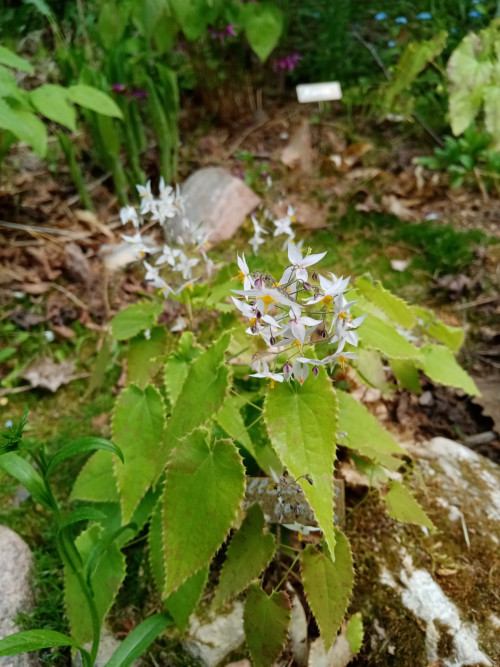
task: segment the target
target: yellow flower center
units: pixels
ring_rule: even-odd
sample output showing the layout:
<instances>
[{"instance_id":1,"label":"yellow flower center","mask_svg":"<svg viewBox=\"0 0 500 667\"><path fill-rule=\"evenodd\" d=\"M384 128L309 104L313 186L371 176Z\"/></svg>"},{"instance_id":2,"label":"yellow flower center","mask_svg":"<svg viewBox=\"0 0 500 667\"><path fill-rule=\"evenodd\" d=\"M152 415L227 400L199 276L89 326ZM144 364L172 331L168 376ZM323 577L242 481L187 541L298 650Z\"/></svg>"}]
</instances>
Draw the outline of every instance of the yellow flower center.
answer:
<instances>
[{"instance_id":1,"label":"yellow flower center","mask_svg":"<svg viewBox=\"0 0 500 667\"><path fill-rule=\"evenodd\" d=\"M268 380L270 380L270 388L273 389L274 389L275 385L275 380L273 378L269 377L265 378Z\"/></svg>"},{"instance_id":2,"label":"yellow flower center","mask_svg":"<svg viewBox=\"0 0 500 667\"><path fill-rule=\"evenodd\" d=\"M333 301L333 297L329 295L325 295L321 301L321 303L324 303L328 310L329 312L331 309L331 302Z\"/></svg>"},{"instance_id":3,"label":"yellow flower center","mask_svg":"<svg viewBox=\"0 0 500 667\"><path fill-rule=\"evenodd\" d=\"M265 306L264 311L266 313L271 303L277 303L277 300L270 296L270 295L266 295L259 298L263 301Z\"/></svg>"},{"instance_id":4,"label":"yellow flower center","mask_svg":"<svg viewBox=\"0 0 500 667\"><path fill-rule=\"evenodd\" d=\"M348 315L347 313L343 312L341 312L338 317L338 318L343 320L347 320L349 316Z\"/></svg>"}]
</instances>

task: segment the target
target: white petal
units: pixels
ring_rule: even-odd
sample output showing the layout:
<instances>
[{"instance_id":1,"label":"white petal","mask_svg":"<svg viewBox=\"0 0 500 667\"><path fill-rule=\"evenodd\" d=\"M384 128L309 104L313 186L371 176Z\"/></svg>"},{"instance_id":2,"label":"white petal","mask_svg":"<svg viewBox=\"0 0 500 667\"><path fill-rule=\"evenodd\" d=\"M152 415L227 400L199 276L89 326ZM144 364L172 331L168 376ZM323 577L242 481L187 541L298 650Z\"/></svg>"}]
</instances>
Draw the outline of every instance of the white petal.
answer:
<instances>
[{"instance_id":1,"label":"white petal","mask_svg":"<svg viewBox=\"0 0 500 667\"><path fill-rule=\"evenodd\" d=\"M288 256L291 264L296 265L302 263L302 257L301 253L298 249L294 243L288 242Z\"/></svg>"}]
</instances>

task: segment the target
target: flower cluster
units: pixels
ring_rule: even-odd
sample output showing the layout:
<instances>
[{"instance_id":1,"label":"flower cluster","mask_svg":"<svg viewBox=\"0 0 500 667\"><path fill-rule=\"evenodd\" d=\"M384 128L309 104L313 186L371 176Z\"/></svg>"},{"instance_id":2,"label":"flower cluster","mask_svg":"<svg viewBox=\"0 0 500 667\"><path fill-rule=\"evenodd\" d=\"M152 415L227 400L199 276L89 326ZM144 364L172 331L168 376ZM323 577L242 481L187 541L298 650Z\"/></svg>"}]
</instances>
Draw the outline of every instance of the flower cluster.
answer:
<instances>
[{"instance_id":1,"label":"flower cluster","mask_svg":"<svg viewBox=\"0 0 500 667\"><path fill-rule=\"evenodd\" d=\"M275 60L273 64L273 69L275 72L280 71L293 71L301 59L301 55L297 52L294 52L286 56Z\"/></svg>"},{"instance_id":2,"label":"flower cluster","mask_svg":"<svg viewBox=\"0 0 500 667\"><path fill-rule=\"evenodd\" d=\"M286 215L279 219L275 220L271 218L270 214L266 213L266 216L274 223L273 237L277 237L283 235L287 236L283 245L284 250L287 246L288 242L295 240L295 232L292 228L292 225L295 221L295 212L292 206L288 206ZM259 246L265 243L267 241L262 237L270 232L264 228L259 222L253 214L251 217L254 228L254 234L249 242L255 255L258 254ZM301 243L297 245L300 247Z\"/></svg>"},{"instance_id":3,"label":"flower cluster","mask_svg":"<svg viewBox=\"0 0 500 667\"><path fill-rule=\"evenodd\" d=\"M118 94L125 95L130 99L135 99L139 100L141 99L145 99L149 97L148 91L141 89L132 89L128 88L125 84L121 83L116 83L111 86L112 91Z\"/></svg>"},{"instance_id":4,"label":"flower cluster","mask_svg":"<svg viewBox=\"0 0 500 667\"><path fill-rule=\"evenodd\" d=\"M145 271L145 281L154 287L161 290L165 298L172 294L178 297L186 288L191 289L194 282L199 280L200 276L194 277L194 270L203 259L206 273L210 274L214 264L207 256L209 233L202 224L193 224L186 215L185 202L178 187L174 190L171 186L167 186L162 178L159 185L159 197L152 195L150 180L145 186L137 185L137 189L141 198L141 204L139 214L133 206L127 206L121 209L120 218L123 225L131 223L134 229L134 235L121 235L122 239L130 244L137 259L142 258ZM145 215L150 215L150 221L159 223L163 228L166 241L161 248L149 246L139 230ZM146 255L160 254L153 264L146 260ZM173 330L179 330L186 325L180 317Z\"/></svg>"},{"instance_id":5,"label":"flower cluster","mask_svg":"<svg viewBox=\"0 0 500 667\"><path fill-rule=\"evenodd\" d=\"M326 252L303 256L296 244L288 241L288 264L279 280L260 271L250 272L244 256L237 256L239 271L237 278L243 283L243 290L233 290L241 299L232 297L234 303L243 316L249 320L248 334L262 338L267 347L266 353L254 355L252 362L253 377L270 379L271 383L294 380L303 385L309 374L311 365L313 375L317 377L320 366L343 364L349 359L357 358L355 354L343 350L346 344L357 346L358 340L357 328L361 325L365 316L354 318L349 311L357 301L347 301L344 295L349 283L349 278L337 277L331 273L329 280L310 269L325 256ZM304 347L319 343L336 344L336 349L320 360L305 356ZM283 355L285 362L280 371L270 369L270 362L276 366L278 357Z\"/></svg>"},{"instance_id":6,"label":"flower cluster","mask_svg":"<svg viewBox=\"0 0 500 667\"><path fill-rule=\"evenodd\" d=\"M211 27L209 27L209 33L211 38L220 41L221 43L225 41L227 37L236 36L236 29L238 26L234 24L228 24L222 31L218 31Z\"/></svg>"}]
</instances>

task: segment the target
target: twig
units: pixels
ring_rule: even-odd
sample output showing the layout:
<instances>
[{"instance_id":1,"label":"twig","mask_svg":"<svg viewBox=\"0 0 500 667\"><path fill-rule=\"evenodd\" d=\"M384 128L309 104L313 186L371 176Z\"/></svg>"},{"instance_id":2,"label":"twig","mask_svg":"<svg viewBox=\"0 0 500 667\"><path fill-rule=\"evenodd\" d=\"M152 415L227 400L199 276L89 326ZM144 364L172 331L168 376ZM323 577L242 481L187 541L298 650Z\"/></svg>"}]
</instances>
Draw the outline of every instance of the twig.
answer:
<instances>
[{"instance_id":1,"label":"twig","mask_svg":"<svg viewBox=\"0 0 500 667\"><path fill-rule=\"evenodd\" d=\"M25 231L29 233L44 233L65 236L71 239L75 240L88 238L91 234L87 232L74 232L56 228L48 227L31 226L22 224L0 220L0 227L8 228L16 230Z\"/></svg>"},{"instance_id":2,"label":"twig","mask_svg":"<svg viewBox=\"0 0 500 667\"><path fill-rule=\"evenodd\" d=\"M500 300L499 294L494 296L486 297L472 301L457 305L456 308L458 310L462 310L481 305L483 305L494 302Z\"/></svg>"},{"instance_id":3,"label":"twig","mask_svg":"<svg viewBox=\"0 0 500 667\"><path fill-rule=\"evenodd\" d=\"M89 310L89 307L78 298L74 295L68 290L62 286L52 282L49 286L53 287L62 293L68 298L74 302L77 306L87 311Z\"/></svg>"}]
</instances>

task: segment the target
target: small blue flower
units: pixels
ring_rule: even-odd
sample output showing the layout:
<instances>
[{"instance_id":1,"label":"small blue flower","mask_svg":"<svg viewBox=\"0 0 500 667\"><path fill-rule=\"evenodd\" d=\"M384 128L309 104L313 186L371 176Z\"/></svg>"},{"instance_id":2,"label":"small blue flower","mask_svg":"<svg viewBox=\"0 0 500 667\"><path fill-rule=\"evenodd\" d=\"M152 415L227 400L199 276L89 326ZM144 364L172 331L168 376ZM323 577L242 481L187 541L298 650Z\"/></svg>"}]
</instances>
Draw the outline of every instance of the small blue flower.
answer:
<instances>
[{"instance_id":1,"label":"small blue flower","mask_svg":"<svg viewBox=\"0 0 500 667\"><path fill-rule=\"evenodd\" d=\"M403 16L402 16L395 18L395 22L401 24L407 24L407 18Z\"/></svg>"},{"instance_id":2,"label":"small blue flower","mask_svg":"<svg viewBox=\"0 0 500 667\"><path fill-rule=\"evenodd\" d=\"M11 428L13 425L13 421L11 420L7 420L5 423L5 427L7 428Z\"/></svg>"},{"instance_id":3,"label":"small blue flower","mask_svg":"<svg viewBox=\"0 0 500 667\"><path fill-rule=\"evenodd\" d=\"M387 19L387 14L384 12L380 12L376 14L374 18L377 21L382 21L386 19Z\"/></svg>"},{"instance_id":4,"label":"small blue flower","mask_svg":"<svg viewBox=\"0 0 500 667\"><path fill-rule=\"evenodd\" d=\"M432 15L428 12L422 12L417 15L417 19L422 20L430 20L432 19Z\"/></svg>"},{"instance_id":5,"label":"small blue flower","mask_svg":"<svg viewBox=\"0 0 500 667\"><path fill-rule=\"evenodd\" d=\"M453 34L456 34L457 33L457 29L455 28L451 28L449 32Z\"/></svg>"},{"instance_id":6,"label":"small blue flower","mask_svg":"<svg viewBox=\"0 0 500 667\"><path fill-rule=\"evenodd\" d=\"M482 18L482 13L478 10L473 10L469 12L468 15L471 18Z\"/></svg>"},{"instance_id":7,"label":"small blue flower","mask_svg":"<svg viewBox=\"0 0 500 667\"><path fill-rule=\"evenodd\" d=\"M387 43L388 48L389 47L392 48L396 46L396 42L392 40Z\"/></svg>"}]
</instances>

